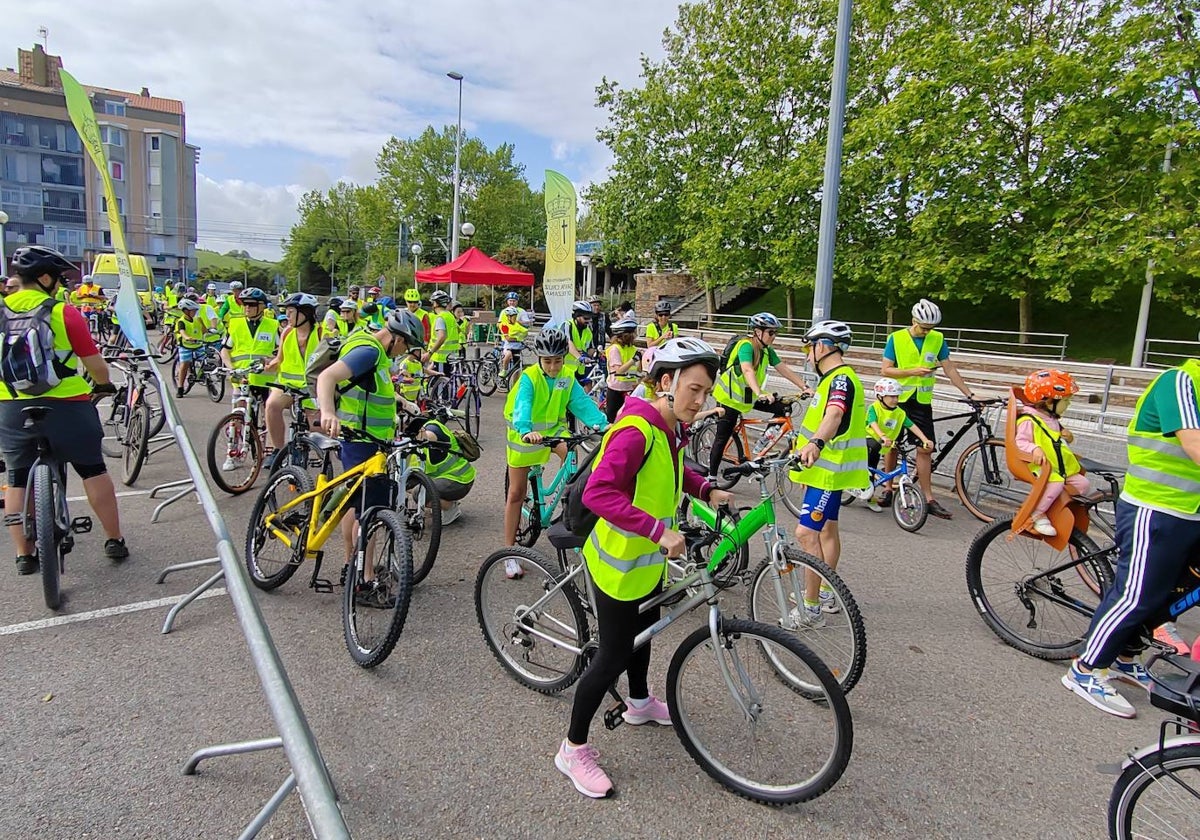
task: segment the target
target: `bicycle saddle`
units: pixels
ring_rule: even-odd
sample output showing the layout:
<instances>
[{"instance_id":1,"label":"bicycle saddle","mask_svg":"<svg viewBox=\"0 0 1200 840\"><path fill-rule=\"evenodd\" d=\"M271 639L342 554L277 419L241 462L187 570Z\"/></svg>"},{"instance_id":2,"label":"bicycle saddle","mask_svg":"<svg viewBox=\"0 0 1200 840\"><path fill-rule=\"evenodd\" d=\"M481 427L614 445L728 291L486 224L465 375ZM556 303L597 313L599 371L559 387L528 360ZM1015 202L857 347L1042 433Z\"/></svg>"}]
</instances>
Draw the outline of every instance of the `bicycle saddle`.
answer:
<instances>
[{"instance_id":1,"label":"bicycle saddle","mask_svg":"<svg viewBox=\"0 0 1200 840\"><path fill-rule=\"evenodd\" d=\"M561 550L572 550L582 548L588 537L579 537L567 528L563 521L560 519L553 523L547 532L547 537L553 548Z\"/></svg>"},{"instance_id":2,"label":"bicycle saddle","mask_svg":"<svg viewBox=\"0 0 1200 840\"><path fill-rule=\"evenodd\" d=\"M340 449L340 441L322 434L316 431L307 433L311 445L322 451L328 452Z\"/></svg>"},{"instance_id":3,"label":"bicycle saddle","mask_svg":"<svg viewBox=\"0 0 1200 840\"><path fill-rule=\"evenodd\" d=\"M1183 657L1171 657L1171 663L1182 669L1182 673L1172 673L1154 677L1156 681L1152 687L1150 698L1153 706L1184 718L1195 720L1196 713L1193 704L1200 704L1200 665Z\"/></svg>"}]
</instances>

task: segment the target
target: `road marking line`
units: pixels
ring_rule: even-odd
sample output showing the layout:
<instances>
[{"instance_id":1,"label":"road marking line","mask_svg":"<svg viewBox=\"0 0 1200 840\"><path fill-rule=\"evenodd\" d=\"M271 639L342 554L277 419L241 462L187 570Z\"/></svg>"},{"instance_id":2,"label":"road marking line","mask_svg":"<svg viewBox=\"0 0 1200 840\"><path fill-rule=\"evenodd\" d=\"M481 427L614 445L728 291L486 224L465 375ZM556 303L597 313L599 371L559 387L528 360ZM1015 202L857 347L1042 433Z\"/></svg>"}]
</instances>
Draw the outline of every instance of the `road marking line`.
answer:
<instances>
[{"instance_id":1,"label":"road marking line","mask_svg":"<svg viewBox=\"0 0 1200 840\"><path fill-rule=\"evenodd\" d=\"M175 605L184 596L174 596L95 610L78 614L61 616L0 627L0 636L12 635L64 625ZM225 588L216 588L200 594L195 601L226 595Z\"/></svg>"},{"instance_id":2,"label":"road marking line","mask_svg":"<svg viewBox=\"0 0 1200 840\"><path fill-rule=\"evenodd\" d=\"M133 491L122 491L115 494L117 498L134 496L147 495L153 491L150 490L137 490ZM67 498L67 502L75 502L84 501L87 499L86 495L81 495L77 496L71 496Z\"/></svg>"}]
</instances>

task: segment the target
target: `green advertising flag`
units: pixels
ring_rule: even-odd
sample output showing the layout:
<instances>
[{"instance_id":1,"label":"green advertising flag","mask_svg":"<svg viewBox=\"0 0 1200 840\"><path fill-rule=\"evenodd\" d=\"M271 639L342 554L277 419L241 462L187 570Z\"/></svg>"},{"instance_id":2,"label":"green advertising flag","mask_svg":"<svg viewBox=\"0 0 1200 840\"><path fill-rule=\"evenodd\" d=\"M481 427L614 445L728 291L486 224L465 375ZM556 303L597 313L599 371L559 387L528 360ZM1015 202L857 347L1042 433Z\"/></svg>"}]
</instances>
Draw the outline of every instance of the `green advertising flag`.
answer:
<instances>
[{"instance_id":1,"label":"green advertising flag","mask_svg":"<svg viewBox=\"0 0 1200 840\"><path fill-rule=\"evenodd\" d=\"M575 290L575 263L577 203L575 190L571 182L559 173L547 169L544 190L547 219L547 244L543 291L551 316L550 323L564 324L569 321Z\"/></svg>"}]
</instances>

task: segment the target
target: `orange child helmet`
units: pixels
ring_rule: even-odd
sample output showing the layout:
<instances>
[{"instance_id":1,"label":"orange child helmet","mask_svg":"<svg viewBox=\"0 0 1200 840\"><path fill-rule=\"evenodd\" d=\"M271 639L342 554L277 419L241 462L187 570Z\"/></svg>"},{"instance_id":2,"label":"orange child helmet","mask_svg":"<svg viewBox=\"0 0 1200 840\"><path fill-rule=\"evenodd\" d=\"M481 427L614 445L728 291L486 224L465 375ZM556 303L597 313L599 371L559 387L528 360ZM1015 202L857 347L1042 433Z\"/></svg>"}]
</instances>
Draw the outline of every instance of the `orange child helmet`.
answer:
<instances>
[{"instance_id":1,"label":"orange child helmet","mask_svg":"<svg viewBox=\"0 0 1200 840\"><path fill-rule=\"evenodd\" d=\"M1033 403L1054 399L1062 399L1078 393L1078 388L1073 378L1069 373L1055 369L1042 369L1028 375L1024 384L1024 393L1027 400Z\"/></svg>"}]
</instances>

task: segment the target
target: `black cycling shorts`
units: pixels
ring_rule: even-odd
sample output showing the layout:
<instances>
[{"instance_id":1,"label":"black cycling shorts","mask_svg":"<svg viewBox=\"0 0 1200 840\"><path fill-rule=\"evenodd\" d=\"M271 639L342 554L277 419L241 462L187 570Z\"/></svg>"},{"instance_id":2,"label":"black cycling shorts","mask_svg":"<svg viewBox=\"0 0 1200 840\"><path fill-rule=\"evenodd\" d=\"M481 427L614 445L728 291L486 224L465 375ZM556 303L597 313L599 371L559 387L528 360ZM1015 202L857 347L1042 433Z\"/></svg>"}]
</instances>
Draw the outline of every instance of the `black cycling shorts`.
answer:
<instances>
[{"instance_id":1,"label":"black cycling shorts","mask_svg":"<svg viewBox=\"0 0 1200 840\"><path fill-rule=\"evenodd\" d=\"M51 450L61 463L68 463L94 473L97 465L104 466L104 459L101 451L102 427L96 410L89 400L37 399L0 401L0 445L7 469L26 473L37 457L37 437L42 434L49 440ZM33 406L46 407L51 409L37 431L25 427L25 418L21 410Z\"/></svg>"}]
</instances>

